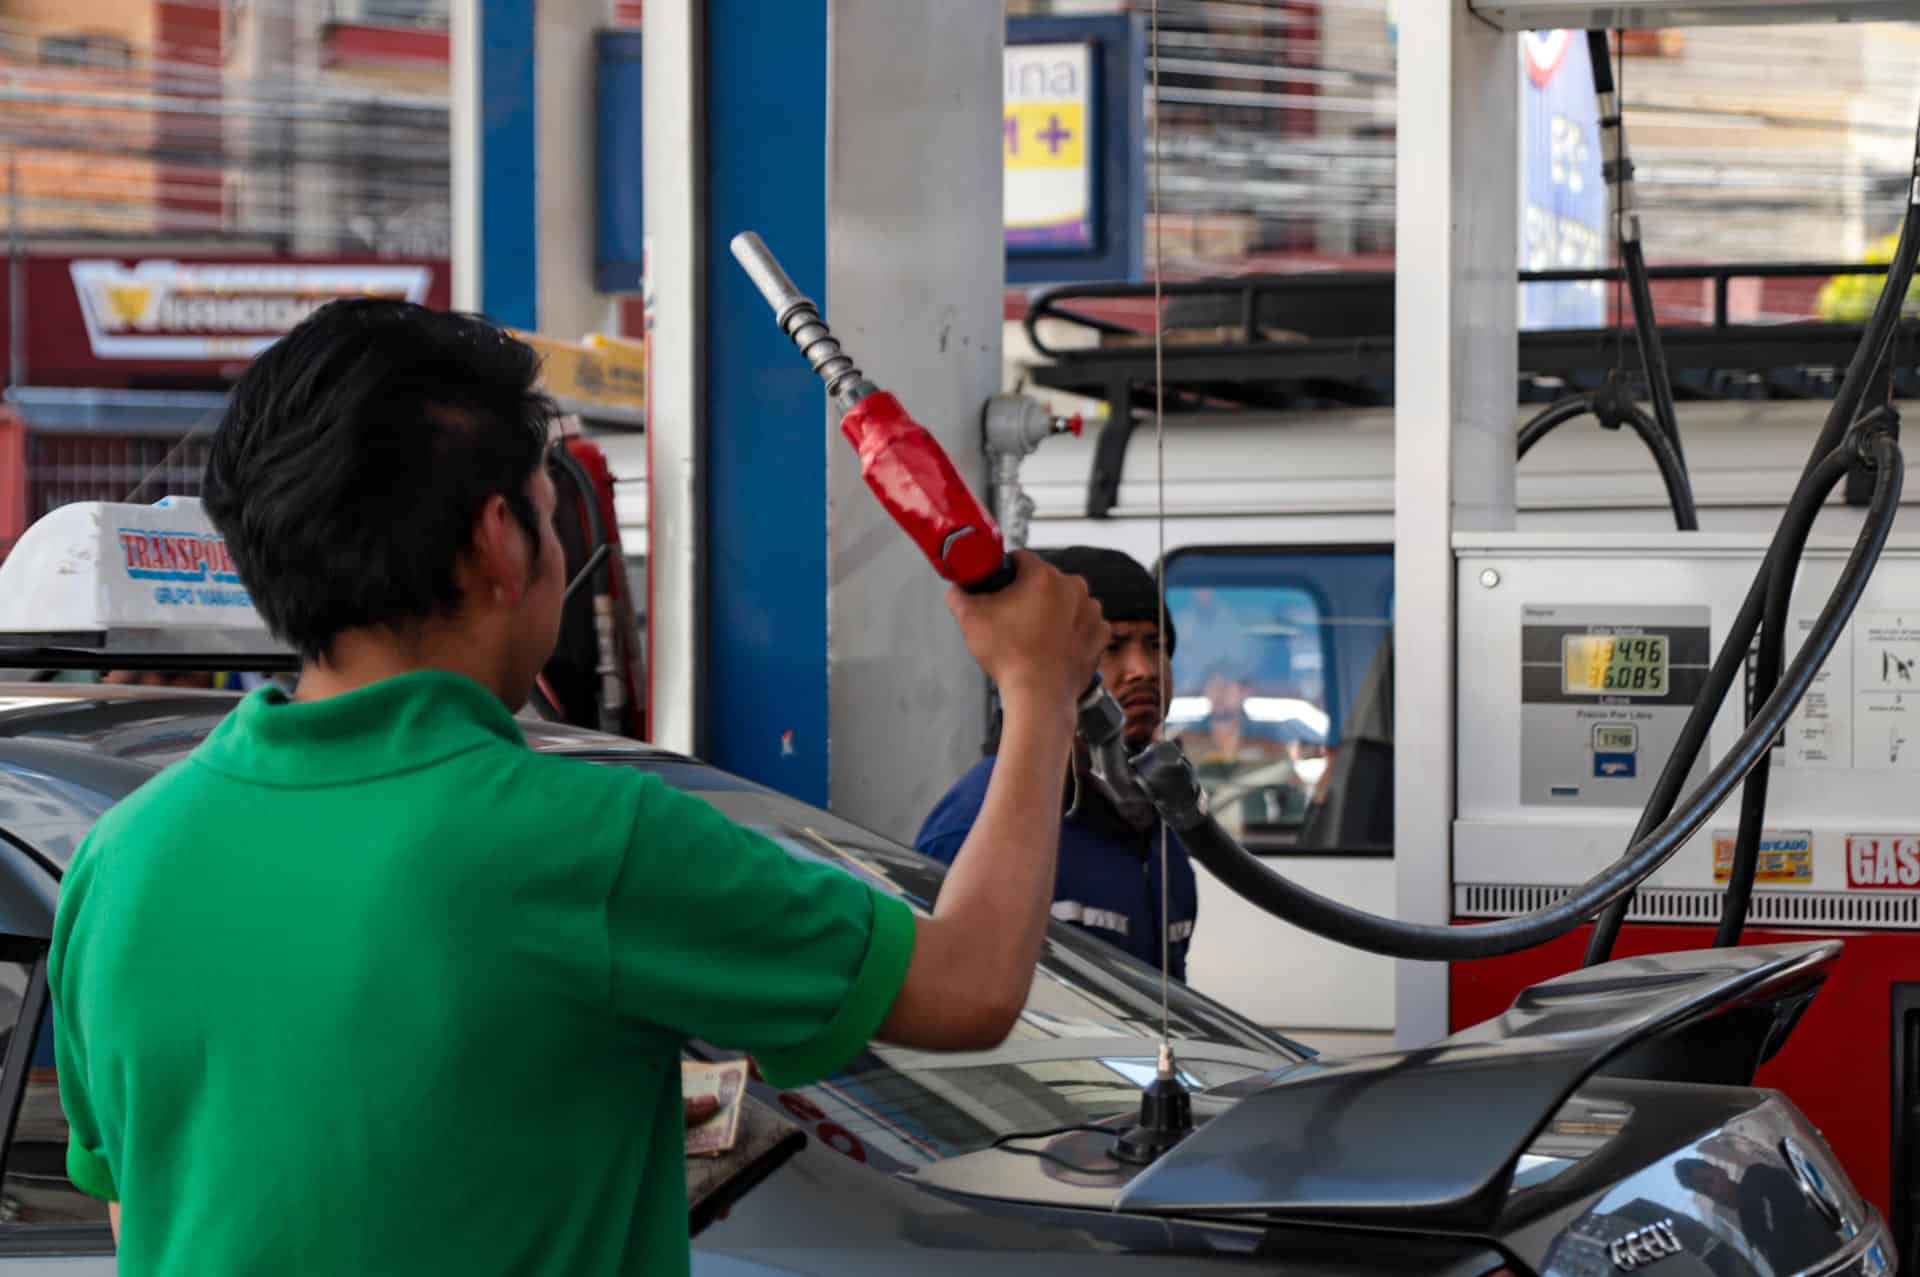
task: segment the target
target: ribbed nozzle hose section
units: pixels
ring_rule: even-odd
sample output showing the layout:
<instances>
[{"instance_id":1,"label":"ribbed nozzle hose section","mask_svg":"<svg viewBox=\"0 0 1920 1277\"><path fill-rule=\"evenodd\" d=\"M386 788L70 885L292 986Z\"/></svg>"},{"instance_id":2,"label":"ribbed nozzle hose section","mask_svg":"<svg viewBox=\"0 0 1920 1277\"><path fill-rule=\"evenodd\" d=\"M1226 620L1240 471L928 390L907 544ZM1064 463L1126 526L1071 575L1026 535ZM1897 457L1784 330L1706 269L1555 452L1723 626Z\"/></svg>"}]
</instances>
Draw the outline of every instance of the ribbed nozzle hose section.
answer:
<instances>
[{"instance_id":1,"label":"ribbed nozzle hose section","mask_svg":"<svg viewBox=\"0 0 1920 1277\"><path fill-rule=\"evenodd\" d=\"M751 231L738 234L731 242L731 252L776 314L777 323L797 346L843 411L874 390L831 332L816 304L799 290L758 235Z\"/></svg>"}]
</instances>

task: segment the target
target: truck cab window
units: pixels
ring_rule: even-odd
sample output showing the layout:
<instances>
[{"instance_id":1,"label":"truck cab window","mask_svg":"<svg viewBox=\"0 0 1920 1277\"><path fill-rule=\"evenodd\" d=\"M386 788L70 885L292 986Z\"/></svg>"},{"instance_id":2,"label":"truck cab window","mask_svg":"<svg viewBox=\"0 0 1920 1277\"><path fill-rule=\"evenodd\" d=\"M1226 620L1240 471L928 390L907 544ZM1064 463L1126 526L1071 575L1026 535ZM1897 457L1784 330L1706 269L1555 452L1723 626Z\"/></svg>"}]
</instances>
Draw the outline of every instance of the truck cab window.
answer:
<instances>
[{"instance_id":1,"label":"truck cab window","mask_svg":"<svg viewBox=\"0 0 1920 1277\"><path fill-rule=\"evenodd\" d=\"M1179 740L1207 788L1213 810L1236 836L1255 851L1387 852L1391 846L1391 553L1385 549L1229 548L1178 551L1167 563L1167 601L1177 634L1168 732Z\"/></svg>"}]
</instances>

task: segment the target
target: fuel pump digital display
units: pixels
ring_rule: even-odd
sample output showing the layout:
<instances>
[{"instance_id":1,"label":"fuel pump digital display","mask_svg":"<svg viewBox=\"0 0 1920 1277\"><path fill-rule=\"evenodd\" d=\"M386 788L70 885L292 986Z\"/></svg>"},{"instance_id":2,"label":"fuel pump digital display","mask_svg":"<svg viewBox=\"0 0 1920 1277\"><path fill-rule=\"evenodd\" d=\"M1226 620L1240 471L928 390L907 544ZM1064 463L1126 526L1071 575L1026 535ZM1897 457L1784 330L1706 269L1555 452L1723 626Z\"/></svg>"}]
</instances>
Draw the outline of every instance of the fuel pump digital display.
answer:
<instances>
[{"instance_id":1,"label":"fuel pump digital display","mask_svg":"<svg viewBox=\"0 0 1920 1277\"><path fill-rule=\"evenodd\" d=\"M1569 695L1665 697L1669 690L1669 640L1667 634L1622 634L1590 633L1563 636L1563 691Z\"/></svg>"}]
</instances>

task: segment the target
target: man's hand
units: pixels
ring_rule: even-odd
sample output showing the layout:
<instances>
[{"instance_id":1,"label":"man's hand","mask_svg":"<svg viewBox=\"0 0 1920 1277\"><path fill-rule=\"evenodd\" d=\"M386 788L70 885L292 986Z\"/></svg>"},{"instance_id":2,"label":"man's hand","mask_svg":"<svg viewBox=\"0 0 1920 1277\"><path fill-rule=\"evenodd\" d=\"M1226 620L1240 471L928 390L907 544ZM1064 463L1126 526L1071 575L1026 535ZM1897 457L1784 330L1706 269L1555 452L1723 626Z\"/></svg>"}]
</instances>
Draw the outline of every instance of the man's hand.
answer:
<instances>
[{"instance_id":1,"label":"man's hand","mask_svg":"<svg viewBox=\"0 0 1920 1277\"><path fill-rule=\"evenodd\" d=\"M1074 703L1091 682L1110 630L1082 578L1063 574L1035 555L1020 552L1014 584L992 595L976 596L952 589L946 598L972 653L1000 689L1006 717L992 779L978 816L942 885L932 917L920 920L906 982L879 1031L884 1040L927 1049L986 1049L1006 1038L1030 992L1052 900L1066 773L1075 726Z\"/></svg>"},{"instance_id":2,"label":"man's hand","mask_svg":"<svg viewBox=\"0 0 1920 1277\"><path fill-rule=\"evenodd\" d=\"M1109 638L1109 629L1083 578L1062 573L1031 552L1016 551L1016 579L1010 586L989 595L972 595L954 586L945 599L974 658L1000 689L1004 701L1031 700L1036 707L1069 709L1091 682Z\"/></svg>"},{"instance_id":3,"label":"man's hand","mask_svg":"<svg viewBox=\"0 0 1920 1277\"><path fill-rule=\"evenodd\" d=\"M683 1100L685 1126L690 1129L712 1118L718 1114L720 1107L718 1096L706 1095Z\"/></svg>"}]
</instances>

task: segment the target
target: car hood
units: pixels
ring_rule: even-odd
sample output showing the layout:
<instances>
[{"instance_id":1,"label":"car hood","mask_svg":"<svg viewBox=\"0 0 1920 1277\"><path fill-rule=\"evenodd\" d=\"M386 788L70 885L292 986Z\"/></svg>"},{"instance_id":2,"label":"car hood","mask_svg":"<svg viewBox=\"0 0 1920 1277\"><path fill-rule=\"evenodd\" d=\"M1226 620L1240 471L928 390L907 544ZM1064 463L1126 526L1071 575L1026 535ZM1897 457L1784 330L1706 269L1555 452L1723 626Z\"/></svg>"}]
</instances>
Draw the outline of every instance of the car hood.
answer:
<instances>
[{"instance_id":1,"label":"car hood","mask_svg":"<svg viewBox=\"0 0 1920 1277\"><path fill-rule=\"evenodd\" d=\"M1644 956L1571 973L1527 990L1505 1015L1420 1050L1300 1063L1194 1098L1198 1129L1156 1163L1136 1173L1104 1156L1112 1136L1081 1131L1033 1146L1061 1160L1048 1163L991 1150L928 1168L917 1177L934 1191L1173 1218L1331 1224L1493 1238L1542 1272L1591 1272L1620 1267L1613 1244L1636 1266L1673 1253L1725 1252L1710 1268L1723 1277L1795 1272L1850 1256L1864 1274L1892 1256L1882 1223L1850 1185L1821 1138L1783 1098L1697 1074L1697 1036L1713 1037L1718 1069L1747 1075L1790 1027L1841 946L1826 942Z\"/></svg>"}]
</instances>

